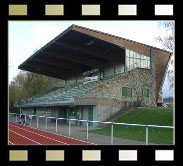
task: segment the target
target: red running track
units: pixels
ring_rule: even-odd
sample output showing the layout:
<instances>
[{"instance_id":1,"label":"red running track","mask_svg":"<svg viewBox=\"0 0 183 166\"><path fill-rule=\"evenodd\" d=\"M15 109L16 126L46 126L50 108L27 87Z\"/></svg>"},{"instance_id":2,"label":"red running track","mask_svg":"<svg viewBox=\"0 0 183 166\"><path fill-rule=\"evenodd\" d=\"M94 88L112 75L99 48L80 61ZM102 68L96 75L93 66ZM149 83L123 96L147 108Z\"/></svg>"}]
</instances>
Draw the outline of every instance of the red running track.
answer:
<instances>
[{"instance_id":1,"label":"red running track","mask_svg":"<svg viewBox=\"0 0 183 166\"><path fill-rule=\"evenodd\" d=\"M37 129L22 125L17 124L13 122L9 122L9 144L12 145L94 145L93 143L87 142L80 140L56 134L41 130Z\"/></svg>"}]
</instances>

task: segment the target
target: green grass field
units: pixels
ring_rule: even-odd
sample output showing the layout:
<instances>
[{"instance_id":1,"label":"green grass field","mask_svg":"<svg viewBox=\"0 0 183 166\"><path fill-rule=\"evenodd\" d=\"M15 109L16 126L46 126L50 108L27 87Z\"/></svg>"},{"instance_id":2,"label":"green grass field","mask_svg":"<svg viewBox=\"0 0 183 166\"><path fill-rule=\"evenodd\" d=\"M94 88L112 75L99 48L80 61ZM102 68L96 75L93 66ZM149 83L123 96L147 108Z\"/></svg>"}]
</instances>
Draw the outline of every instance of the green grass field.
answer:
<instances>
[{"instance_id":1,"label":"green grass field","mask_svg":"<svg viewBox=\"0 0 183 166\"><path fill-rule=\"evenodd\" d=\"M130 111L126 114L119 118L116 122L123 123L139 124L152 125L169 126L173 126L173 109L171 108L138 108L138 109ZM145 134L146 128L144 127L126 126L118 125L114 125L114 137L116 137L133 140L141 141L145 142L146 136L146 132ZM155 128L149 128L149 143L156 144L173 144L173 129ZM105 128L101 129L94 130L90 130L89 133L93 133L103 135L110 136L111 132L111 125L107 125Z\"/></svg>"}]
</instances>

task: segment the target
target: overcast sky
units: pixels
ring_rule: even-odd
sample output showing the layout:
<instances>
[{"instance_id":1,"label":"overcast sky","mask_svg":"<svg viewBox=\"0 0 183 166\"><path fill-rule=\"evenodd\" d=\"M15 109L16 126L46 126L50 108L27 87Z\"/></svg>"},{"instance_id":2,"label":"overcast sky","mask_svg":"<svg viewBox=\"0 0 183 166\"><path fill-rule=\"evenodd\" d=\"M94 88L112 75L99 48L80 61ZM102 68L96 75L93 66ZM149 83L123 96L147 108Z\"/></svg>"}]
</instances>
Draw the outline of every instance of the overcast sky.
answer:
<instances>
[{"instance_id":1,"label":"overcast sky","mask_svg":"<svg viewBox=\"0 0 183 166\"><path fill-rule=\"evenodd\" d=\"M146 44L160 48L162 48L161 44L155 41L156 37L165 33L166 32L158 27L158 21L9 21L9 79L9 83L11 82L12 78L16 76L20 71L18 68L18 66L34 53L35 50L40 48L43 46L67 28L73 24L74 24L101 31L132 40ZM169 91L169 87L167 79L165 79L163 90L163 97L173 96L171 95L173 94Z\"/></svg>"}]
</instances>

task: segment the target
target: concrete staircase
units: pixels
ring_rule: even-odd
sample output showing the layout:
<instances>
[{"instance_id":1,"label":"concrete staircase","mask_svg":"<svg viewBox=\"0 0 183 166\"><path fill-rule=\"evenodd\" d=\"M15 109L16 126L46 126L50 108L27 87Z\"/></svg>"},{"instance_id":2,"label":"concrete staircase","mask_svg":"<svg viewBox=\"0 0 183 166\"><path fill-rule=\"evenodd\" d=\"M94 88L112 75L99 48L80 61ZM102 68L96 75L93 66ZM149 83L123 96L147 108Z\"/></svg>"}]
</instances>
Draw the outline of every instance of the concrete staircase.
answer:
<instances>
[{"instance_id":1,"label":"concrete staircase","mask_svg":"<svg viewBox=\"0 0 183 166\"><path fill-rule=\"evenodd\" d=\"M104 121L109 122L113 122L123 115L129 110L130 110L131 107L125 107L121 109L113 115ZM98 127L101 128L105 127L107 125L105 124L99 124Z\"/></svg>"}]
</instances>

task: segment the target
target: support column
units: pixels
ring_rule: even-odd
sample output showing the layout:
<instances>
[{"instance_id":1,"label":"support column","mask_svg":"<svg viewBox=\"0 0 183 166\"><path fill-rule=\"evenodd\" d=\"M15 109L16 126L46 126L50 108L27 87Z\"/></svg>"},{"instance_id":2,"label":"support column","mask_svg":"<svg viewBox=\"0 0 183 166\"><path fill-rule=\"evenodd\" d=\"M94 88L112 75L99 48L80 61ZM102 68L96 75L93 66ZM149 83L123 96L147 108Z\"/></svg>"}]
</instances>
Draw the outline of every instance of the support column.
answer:
<instances>
[{"instance_id":1,"label":"support column","mask_svg":"<svg viewBox=\"0 0 183 166\"><path fill-rule=\"evenodd\" d=\"M152 76L152 93L153 91L151 98L153 99L153 103L151 104L156 105L157 99L158 98L156 98L158 94L156 94L156 75L155 60L155 55L153 49L154 48L150 48L150 68Z\"/></svg>"},{"instance_id":2,"label":"support column","mask_svg":"<svg viewBox=\"0 0 183 166\"><path fill-rule=\"evenodd\" d=\"M71 122L69 118L69 137L70 135L70 129L71 123L70 125Z\"/></svg>"},{"instance_id":3,"label":"support column","mask_svg":"<svg viewBox=\"0 0 183 166\"><path fill-rule=\"evenodd\" d=\"M111 125L111 146L113 143L113 122Z\"/></svg>"},{"instance_id":4,"label":"support column","mask_svg":"<svg viewBox=\"0 0 183 166\"><path fill-rule=\"evenodd\" d=\"M148 124L146 127L146 145L148 145Z\"/></svg>"},{"instance_id":5,"label":"support column","mask_svg":"<svg viewBox=\"0 0 183 166\"><path fill-rule=\"evenodd\" d=\"M22 108L20 106L20 114L22 114Z\"/></svg>"},{"instance_id":6,"label":"support column","mask_svg":"<svg viewBox=\"0 0 183 166\"><path fill-rule=\"evenodd\" d=\"M87 121L87 141L88 139L88 119Z\"/></svg>"}]
</instances>

